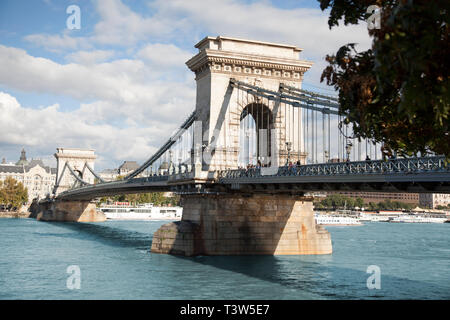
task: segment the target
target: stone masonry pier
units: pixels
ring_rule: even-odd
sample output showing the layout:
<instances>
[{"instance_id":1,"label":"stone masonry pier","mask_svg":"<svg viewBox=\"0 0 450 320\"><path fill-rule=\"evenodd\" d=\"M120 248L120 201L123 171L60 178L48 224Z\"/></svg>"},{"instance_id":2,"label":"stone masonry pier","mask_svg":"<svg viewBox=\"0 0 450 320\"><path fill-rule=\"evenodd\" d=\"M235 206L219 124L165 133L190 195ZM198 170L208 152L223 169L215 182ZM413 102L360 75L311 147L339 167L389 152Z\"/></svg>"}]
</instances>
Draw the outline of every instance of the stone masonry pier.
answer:
<instances>
[{"instance_id":1,"label":"stone masonry pier","mask_svg":"<svg viewBox=\"0 0 450 320\"><path fill-rule=\"evenodd\" d=\"M164 253L187 256L200 255L256 255L260 254L277 255L332 254L332 247L330 234L321 226L316 225L313 210L312 198L286 195L258 195L246 196L242 194L229 194L225 195L182 195L183 217L181 221L163 225L153 236L151 251L155 253Z\"/></svg>"},{"instance_id":2,"label":"stone masonry pier","mask_svg":"<svg viewBox=\"0 0 450 320\"><path fill-rule=\"evenodd\" d=\"M101 212L96 209L96 205L89 201L67 201L57 200L55 201L42 201L38 203L33 203L30 208L30 217L38 220L45 221L77 222L101 222L106 221L106 216Z\"/></svg>"}]
</instances>

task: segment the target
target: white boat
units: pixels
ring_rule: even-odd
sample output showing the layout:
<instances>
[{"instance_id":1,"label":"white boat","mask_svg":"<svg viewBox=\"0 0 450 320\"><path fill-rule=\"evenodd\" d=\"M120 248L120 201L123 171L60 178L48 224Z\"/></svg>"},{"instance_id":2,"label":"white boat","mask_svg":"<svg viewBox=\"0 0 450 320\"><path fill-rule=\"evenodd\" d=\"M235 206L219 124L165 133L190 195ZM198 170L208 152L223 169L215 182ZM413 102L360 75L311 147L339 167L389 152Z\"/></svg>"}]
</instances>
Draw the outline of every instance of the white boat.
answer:
<instances>
[{"instance_id":1,"label":"white boat","mask_svg":"<svg viewBox=\"0 0 450 320\"><path fill-rule=\"evenodd\" d=\"M345 216L328 215L322 214L317 214L316 212L315 217L316 222L318 225L345 226L362 225L361 221L357 218Z\"/></svg>"},{"instance_id":2,"label":"white boat","mask_svg":"<svg viewBox=\"0 0 450 320\"><path fill-rule=\"evenodd\" d=\"M401 216L393 218L390 219L389 222L398 223L445 223L448 219L445 217L432 217L413 215L401 215Z\"/></svg>"},{"instance_id":3,"label":"white boat","mask_svg":"<svg viewBox=\"0 0 450 320\"><path fill-rule=\"evenodd\" d=\"M387 216L383 216L376 214L371 214L361 213L359 218L361 222L362 221L379 222L387 222L389 221L389 217Z\"/></svg>"},{"instance_id":4,"label":"white boat","mask_svg":"<svg viewBox=\"0 0 450 320\"><path fill-rule=\"evenodd\" d=\"M102 206L99 208L105 215L107 219L116 220L181 220L183 207L162 207L154 206L150 203L151 204L146 204L137 206L111 205Z\"/></svg>"}]
</instances>

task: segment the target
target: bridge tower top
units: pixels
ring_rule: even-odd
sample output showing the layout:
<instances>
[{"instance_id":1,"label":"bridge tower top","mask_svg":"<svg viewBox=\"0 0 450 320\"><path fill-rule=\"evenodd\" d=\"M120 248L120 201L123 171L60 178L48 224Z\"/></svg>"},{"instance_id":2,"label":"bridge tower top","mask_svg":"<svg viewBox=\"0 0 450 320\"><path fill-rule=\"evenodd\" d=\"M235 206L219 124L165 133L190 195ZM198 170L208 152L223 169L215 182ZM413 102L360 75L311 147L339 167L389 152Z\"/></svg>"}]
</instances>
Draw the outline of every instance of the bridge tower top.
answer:
<instances>
[{"instance_id":1,"label":"bridge tower top","mask_svg":"<svg viewBox=\"0 0 450 320\"><path fill-rule=\"evenodd\" d=\"M250 106L261 108L261 112L253 112L252 117L257 121L268 124L258 129L277 129L284 130L286 126L285 120L287 113L297 119L301 119L301 110L295 110L291 105L283 108L273 102L256 100L252 97L243 97L238 95L238 90L234 90L230 83L231 78L279 92L281 82L300 89L304 73L312 66L312 62L300 59L299 54L303 50L295 46L219 36L217 37L206 37L194 46L199 50L196 55L186 62L187 66L195 73L197 85L196 108L197 120L201 121L203 134L202 145L207 146L211 153L211 162L203 165L203 170L219 170L238 167L240 145L239 128L242 115L248 114ZM277 137L277 144L280 150L285 149L284 145L289 141L294 147L291 153L293 159L303 161L304 155L300 155L302 136L290 137L283 136ZM283 162L286 156L282 154L279 161ZM256 157L261 160L260 154ZM265 118L255 119L260 116Z\"/></svg>"},{"instance_id":2,"label":"bridge tower top","mask_svg":"<svg viewBox=\"0 0 450 320\"><path fill-rule=\"evenodd\" d=\"M196 74L197 80L210 73L222 73L231 75L237 78L246 78L250 77L261 78L269 78L281 80L285 82L301 82L304 73L312 66L312 62L299 59L299 53L303 50L295 46L282 44L219 36L217 37L206 37L194 46L200 51L185 64Z\"/></svg>"},{"instance_id":3,"label":"bridge tower top","mask_svg":"<svg viewBox=\"0 0 450 320\"><path fill-rule=\"evenodd\" d=\"M61 147L57 148L57 153L54 154L56 158L69 157L77 157L92 158L94 161L96 158L95 153L94 155L95 150L91 149L70 148L64 148Z\"/></svg>"},{"instance_id":4,"label":"bridge tower top","mask_svg":"<svg viewBox=\"0 0 450 320\"><path fill-rule=\"evenodd\" d=\"M78 177L78 178L90 184L94 183L95 177L92 172L94 169L94 164L96 157L94 149L67 148L57 148L57 151L54 155L57 161L57 170L54 194L56 195L71 188L78 181L74 176L75 173Z\"/></svg>"}]
</instances>

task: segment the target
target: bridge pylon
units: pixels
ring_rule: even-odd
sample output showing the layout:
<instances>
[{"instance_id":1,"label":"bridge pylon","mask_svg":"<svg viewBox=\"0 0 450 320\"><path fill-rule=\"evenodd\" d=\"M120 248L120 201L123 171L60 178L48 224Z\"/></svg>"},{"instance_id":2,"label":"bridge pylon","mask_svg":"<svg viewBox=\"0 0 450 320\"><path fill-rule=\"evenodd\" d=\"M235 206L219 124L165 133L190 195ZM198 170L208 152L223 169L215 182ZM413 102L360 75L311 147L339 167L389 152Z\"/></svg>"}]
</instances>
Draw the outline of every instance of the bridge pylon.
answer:
<instances>
[{"instance_id":1,"label":"bridge pylon","mask_svg":"<svg viewBox=\"0 0 450 320\"><path fill-rule=\"evenodd\" d=\"M283 194L236 194L206 195L182 195L183 216L182 220L164 225L154 233L152 243L151 251L155 253L162 253L188 256L203 255L290 255L332 254L331 238L329 232L315 222L312 198L303 196Z\"/></svg>"},{"instance_id":2,"label":"bridge pylon","mask_svg":"<svg viewBox=\"0 0 450 320\"><path fill-rule=\"evenodd\" d=\"M304 141L302 128L295 129L288 124L292 122L300 123L302 118L302 110L278 101L255 97L233 87L229 80L233 79L279 92L282 84L301 89L304 73L312 66L312 62L299 59L299 53L303 50L295 46L217 36L219 37L206 37L194 46L200 51L185 64L195 73L197 86L196 109L197 120L202 122L203 170L208 171L238 168L245 138L241 137L242 122L248 116L252 119L256 142L255 152L244 161L255 163L259 161L263 164L270 164L271 150L277 145L279 152L277 152L278 161L271 162L284 164L289 157L290 161L305 163L306 153L303 145Z\"/></svg>"},{"instance_id":3,"label":"bridge pylon","mask_svg":"<svg viewBox=\"0 0 450 320\"><path fill-rule=\"evenodd\" d=\"M92 172L94 168L94 164L96 157L93 149L67 148L57 148L57 151L54 155L57 161L57 169L55 186L53 192L55 196L72 188L75 184L80 183L94 184L95 180L95 176Z\"/></svg>"}]
</instances>

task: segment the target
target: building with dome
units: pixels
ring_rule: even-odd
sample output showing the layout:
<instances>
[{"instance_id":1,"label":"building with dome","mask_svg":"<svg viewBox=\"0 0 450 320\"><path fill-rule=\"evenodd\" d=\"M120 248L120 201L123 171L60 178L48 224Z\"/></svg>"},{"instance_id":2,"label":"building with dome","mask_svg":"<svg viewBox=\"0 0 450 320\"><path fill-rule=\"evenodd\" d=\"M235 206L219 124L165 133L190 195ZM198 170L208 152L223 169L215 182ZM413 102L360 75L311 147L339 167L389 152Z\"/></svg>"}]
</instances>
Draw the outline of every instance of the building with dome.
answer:
<instances>
[{"instance_id":1,"label":"building with dome","mask_svg":"<svg viewBox=\"0 0 450 320\"><path fill-rule=\"evenodd\" d=\"M26 155L26 151L22 148L20 159L14 163L7 163L5 157L0 164L0 181L4 181L6 178L11 177L20 182L28 189L28 200L31 204L32 200L36 198L42 199L51 194L56 180L56 168L51 168L45 165L42 160L38 159L27 160Z\"/></svg>"}]
</instances>

